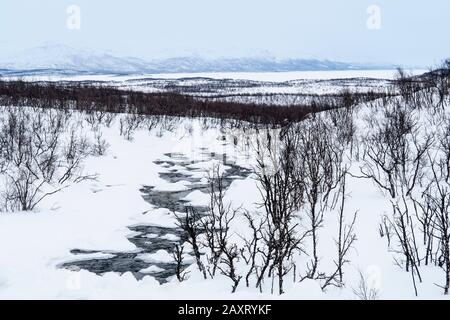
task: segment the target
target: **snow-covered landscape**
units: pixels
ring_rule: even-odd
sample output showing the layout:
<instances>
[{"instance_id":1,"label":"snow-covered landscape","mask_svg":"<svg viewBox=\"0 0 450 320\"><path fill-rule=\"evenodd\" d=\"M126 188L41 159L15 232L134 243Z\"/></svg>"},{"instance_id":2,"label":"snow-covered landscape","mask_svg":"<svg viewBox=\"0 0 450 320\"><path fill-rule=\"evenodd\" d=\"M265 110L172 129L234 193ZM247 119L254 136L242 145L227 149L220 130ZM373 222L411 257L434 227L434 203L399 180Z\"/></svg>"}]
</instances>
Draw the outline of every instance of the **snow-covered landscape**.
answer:
<instances>
[{"instance_id":1,"label":"snow-covered landscape","mask_svg":"<svg viewBox=\"0 0 450 320\"><path fill-rule=\"evenodd\" d=\"M2 110L2 129L12 135L11 120L33 127L47 123L41 128L44 139L50 139L55 119L63 122L55 151L66 154L70 145L81 154L78 172L64 183L56 183L41 176L33 182L29 192L36 191L35 205L26 211L7 204L9 179L14 177L14 160L3 160L2 196L4 208L0 218L1 267L0 298L54 298L65 299L126 298L183 298L213 298L279 298L277 286L269 279L278 277L276 271L256 287L257 268L245 279L249 268L245 243L253 236L245 215L258 219L265 215L265 196L261 178L261 160L277 166L284 151L282 131L288 129L217 123L214 119L138 116L94 112L64 111L6 106ZM340 110L324 112L304 121L306 127L326 124L327 138L317 131L318 137L334 144L333 150L341 152L337 170L346 170L345 191L341 186L330 189L329 204L318 200L323 216L317 229L317 275L308 275L312 256L311 212L305 199L293 213L292 218L296 237L304 236L286 263L283 299L360 299L363 284L368 295L378 299L407 299L416 297L415 284L418 298L444 298L445 272L440 266L439 249L426 265L420 267L420 280L411 281L411 271L407 273L393 223L392 205L399 197L390 199L389 193L370 178L362 179L361 174L374 169L383 185L385 179L366 154L372 150L366 144L378 124L381 131L387 120L384 110L407 110L414 122L414 132L405 133L404 139L422 139L421 134L436 136L448 134L448 93L441 103L433 89L424 89L414 95L417 105L410 105L402 95L366 102ZM184 233L177 218L185 215L191 208L206 217L215 210L211 202L211 182L220 179L223 183L223 205L236 213L231 222L226 240L236 245L236 273L241 279L234 293L225 267L204 279L198 267L188 234ZM345 206L342 212L343 226L354 240L345 255L342 281L326 285L336 266L341 192L345 192ZM420 186L417 194L423 193L431 178L430 162L423 156L420 160ZM177 277L176 245L184 247L182 281ZM208 269L208 247L201 233L199 237L202 264ZM410 224L421 239L419 209L417 220ZM67 169L66 159L55 163L55 171ZM421 240L417 240L419 262L424 263ZM12 143L10 153L19 152L18 140ZM385 82L384 89L388 90L395 85ZM408 166L415 165L415 159L408 158ZM37 189L42 179L46 184ZM34 134L41 138L36 127Z\"/></svg>"}]
</instances>

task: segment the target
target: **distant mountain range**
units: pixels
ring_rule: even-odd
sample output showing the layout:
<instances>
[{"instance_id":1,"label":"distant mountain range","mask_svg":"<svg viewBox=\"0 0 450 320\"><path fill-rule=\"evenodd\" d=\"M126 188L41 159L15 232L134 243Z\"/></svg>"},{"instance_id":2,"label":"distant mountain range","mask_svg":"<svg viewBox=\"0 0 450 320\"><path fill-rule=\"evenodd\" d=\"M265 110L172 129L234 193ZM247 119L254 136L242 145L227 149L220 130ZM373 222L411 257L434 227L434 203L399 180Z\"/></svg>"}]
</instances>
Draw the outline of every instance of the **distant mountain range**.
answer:
<instances>
[{"instance_id":1,"label":"distant mountain range","mask_svg":"<svg viewBox=\"0 0 450 320\"><path fill-rule=\"evenodd\" d=\"M297 71L318 71L384 69L393 69L394 65L377 65L357 64L315 59L284 59L262 58L219 58L215 59L196 57L184 57L161 59L147 61L142 59L129 57L118 57L109 53L87 50L81 50L61 45L47 45L30 49L0 58L0 74L9 74L13 75L28 74L125 74L151 73L155 74L166 73L228 72L274 72Z\"/></svg>"}]
</instances>

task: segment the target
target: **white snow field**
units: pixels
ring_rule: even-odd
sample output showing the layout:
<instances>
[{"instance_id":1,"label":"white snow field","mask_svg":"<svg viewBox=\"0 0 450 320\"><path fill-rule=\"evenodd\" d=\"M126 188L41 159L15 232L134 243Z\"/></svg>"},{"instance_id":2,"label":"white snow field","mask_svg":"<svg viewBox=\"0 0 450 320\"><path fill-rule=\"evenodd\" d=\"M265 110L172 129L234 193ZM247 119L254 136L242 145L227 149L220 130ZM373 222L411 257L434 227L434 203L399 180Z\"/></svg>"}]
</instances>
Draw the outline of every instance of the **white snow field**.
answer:
<instances>
[{"instance_id":1,"label":"white snow field","mask_svg":"<svg viewBox=\"0 0 450 320\"><path fill-rule=\"evenodd\" d=\"M88 157L84 164L84 174L97 174L97 179L74 183L62 191L44 199L33 212L0 212L0 299L359 299L355 292L360 284L360 274L364 275L368 287L376 291L378 299L448 299L437 284L443 284L444 272L440 267L421 267L423 282L417 284L419 295L415 296L411 275L395 264L395 253L387 249L386 238L380 238L379 225L383 215L391 212L391 206L385 195L370 180L348 177L346 210L345 214L348 221L358 211L355 229L357 239L348 256L349 263L344 266L344 287L330 286L323 292L320 280L295 281L291 278L285 278L285 295L272 294L270 281L264 282L262 292L253 285L245 287L244 279L232 295L230 279L218 274L214 279L204 280L191 256L185 255L189 263L187 280L180 282L173 276L161 283L153 274L164 271L164 263L172 262L172 255L163 249L152 253L141 253L137 243L127 240L141 235L143 240L150 241L159 237L167 241L176 241L180 238L169 230L177 226L175 216L171 209L156 206L145 198L145 187L150 186L160 192L184 192L180 198L195 206L208 205L209 195L190 188L197 181L206 181L207 173L218 163L223 171L231 168L229 164L252 170L256 166L254 142L256 133L251 130L244 133L239 129L222 129L213 126L205 127L202 119L182 119L169 126L160 124L151 130L138 128L129 141L120 135L119 119L126 115L118 115L109 128L103 124L98 128L109 145L105 155ZM233 181L226 192L226 199L234 207L241 206L253 214L261 210L261 199L254 173L246 176L230 177ZM101 275L76 266L76 262L90 260L107 261L121 253L136 254L138 259L150 264L139 270L145 277L137 279L131 270L125 273L107 272ZM320 229L319 253L320 269L326 273L335 269L337 225L338 218L335 211L325 213L324 227ZM232 225L233 239L239 241L239 235L248 233L243 216L238 216ZM358 130L365 130L362 119L368 111L368 106L359 106L354 113ZM182 175L179 180L164 179L164 174L177 172ZM360 163L353 162L350 171L358 175ZM309 262L309 257L301 253L296 259L301 263ZM86 124L85 133L91 140L95 133ZM152 231L141 231L141 226L160 227ZM63 267L65 263L75 263L71 268ZM281 81L271 76L263 80ZM426 121L425 110L421 115L421 121ZM73 117L84 118L79 113ZM222 160L226 153L225 165ZM306 247L310 245L307 238Z\"/></svg>"},{"instance_id":2,"label":"white snow field","mask_svg":"<svg viewBox=\"0 0 450 320\"><path fill-rule=\"evenodd\" d=\"M211 73L184 73L162 74L138 74L122 75L118 74L70 75L25 75L18 77L5 75L4 79L17 79L29 81L72 82L89 83L93 85L106 85L129 90L148 92L177 92L191 95L207 97L218 97L232 99L237 96L247 96L250 101L256 101L254 95L267 95L272 96L270 102L282 104L285 98L284 104L295 103L296 100L286 100L286 96L276 100L272 97L276 95L287 95L294 96L313 95L336 94L345 89L350 89L355 92L383 92L388 84L395 78L397 70L354 70L348 71L274 72L251 72L233 73L229 72ZM412 69L407 71L409 75L417 75L426 72L426 70Z\"/></svg>"}]
</instances>

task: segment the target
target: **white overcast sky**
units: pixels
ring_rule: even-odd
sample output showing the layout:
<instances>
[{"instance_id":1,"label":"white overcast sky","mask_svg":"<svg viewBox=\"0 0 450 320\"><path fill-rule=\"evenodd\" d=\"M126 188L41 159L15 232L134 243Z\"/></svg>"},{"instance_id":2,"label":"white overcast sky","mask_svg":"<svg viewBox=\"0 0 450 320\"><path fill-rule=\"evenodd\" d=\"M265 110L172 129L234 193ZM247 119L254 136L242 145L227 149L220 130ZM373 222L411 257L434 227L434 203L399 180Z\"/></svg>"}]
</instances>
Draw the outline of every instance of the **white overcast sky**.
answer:
<instances>
[{"instance_id":1,"label":"white overcast sky","mask_svg":"<svg viewBox=\"0 0 450 320\"><path fill-rule=\"evenodd\" d=\"M219 0L18 0L0 0L0 45L3 52L26 49L48 43L63 44L78 48L89 48L110 51L117 54L147 58L196 54L208 56L239 56L268 55L276 57L314 57L353 62L395 63L408 65L425 66L435 64L450 56L450 1L445 0ZM81 10L81 30L69 30L66 26L67 15L66 10L69 5L78 5ZM378 5L381 11L381 30L367 29L367 8L371 5Z\"/></svg>"}]
</instances>

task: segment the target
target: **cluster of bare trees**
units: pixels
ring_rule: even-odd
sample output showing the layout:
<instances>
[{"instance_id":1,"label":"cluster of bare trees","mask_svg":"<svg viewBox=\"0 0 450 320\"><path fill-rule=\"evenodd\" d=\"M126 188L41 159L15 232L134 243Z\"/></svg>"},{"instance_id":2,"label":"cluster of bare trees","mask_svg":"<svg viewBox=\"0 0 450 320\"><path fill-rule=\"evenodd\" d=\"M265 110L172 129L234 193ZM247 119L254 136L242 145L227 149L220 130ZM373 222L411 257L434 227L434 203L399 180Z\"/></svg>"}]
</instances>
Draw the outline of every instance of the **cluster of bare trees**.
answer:
<instances>
[{"instance_id":1,"label":"cluster of bare trees","mask_svg":"<svg viewBox=\"0 0 450 320\"><path fill-rule=\"evenodd\" d=\"M449 231L448 227L449 207L449 193L450 143L449 118L443 105L448 91L442 95L444 85L449 88L449 72L442 69L426 76L425 82L418 78L406 77L401 71L397 84L400 95L387 101L371 111L366 118L366 132L363 138L363 163L361 167L361 177L370 179L388 196L392 212L385 215L379 229L381 235L387 239L389 248L396 253L395 259L396 263L410 273L416 296L418 292L417 283L423 281L420 266L425 265L436 265L444 268L445 276L444 294L448 294L449 284Z\"/></svg>"},{"instance_id":2,"label":"cluster of bare trees","mask_svg":"<svg viewBox=\"0 0 450 320\"><path fill-rule=\"evenodd\" d=\"M233 222L241 208L233 209L231 203L225 205L224 198L224 179L219 167L214 167L209 180L209 186L210 204L207 214L200 214L192 207L187 207L185 215L178 217L178 226L185 231L187 238L187 242L190 246L196 261L198 269L202 272L204 278L215 278L218 272L232 281L232 292L235 292L242 278L237 269L237 265L241 259L239 249L236 243L229 240L233 235L230 226ZM181 276L177 276L179 280Z\"/></svg>"},{"instance_id":3,"label":"cluster of bare trees","mask_svg":"<svg viewBox=\"0 0 450 320\"><path fill-rule=\"evenodd\" d=\"M231 279L233 293L239 285L254 286L262 291L270 287L272 292L284 293L286 278L298 282L308 279L319 281L323 290L330 286L341 287L345 285L345 265L349 263L351 250L356 240L355 226L358 213L347 210L346 198L347 177L369 179L385 194L391 209L383 217L379 227L380 236L386 237L390 251L394 253L395 263L409 273L417 295L419 288L418 283L423 281L422 266L433 265L443 268L445 274L444 293L448 294L450 283L450 119L448 112L449 64L445 64L443 68L420 77L413 77L401 72L388 94L369 103L363 114L365 126L358 132L355 120L355 101L350 94L342 93L341 107L322 113L311 114L302 121L277 128L261 130L256 140L256 160L255 175L260 193L259 211L251 213L241 209L236 210L223 204L223 192L212 183L210 213L195 218L196 241L191 237L190 244L196 243L197 263L205 278L215 276L217 271ZM336 254L332 261L335 269L326 268L320 245L322 227L333 216L336 222ZM247 220L247 233L239 235L240 241L232 242L231 226L236 219ZM360 286L354 290L356 295L366 299L376 298L377 294L361 276ZM357 163L360 169L354 170Z\"/></svg>"},{"instance_id":4,"label":"cluster of bare trees","mask_svg":"<svg viewBox=\"0 0 450 320\"><path fill-rule=\"evenodd\" d=\"M0 120L0 173L3 180L1 194L1 200L2 210L14 211L18 210L27 211L32 210L45 198L60 191L68 186L68 182L79 181L88 177L82 174L82 163L84 158L90 151L90 145L70 120L70 113L52 109L45 110L18 108L3 108Z\"/></svg>"},{"instance_id":5,"label":"cluster of bare trees","mask_svg":"<svg viewBox=\"0 0 450 320\"><path fill-rule=\"evenodd\" d=\"M417 244L413 218L415 207L413 203L416 188L421 185L426 165L426 153L431 144L431 136L422 137L418 121L414 113L409 110L401 101L392 106L387 105L381 110L382 114L370 115L368 119L371 129L365 138L365 146L363 154L364 163L361 169L362 176L370 179L389 196L393 212L392 216L386 216L386 220L389 225L388 232L393 232L400 244L400 249L405 260L397 263L405 264L406 271L410 272L413 280L421 275L418 268L420 261L417 255ZM390 238L391 234L386 236Z\"/></svg>"},{"instance_id":6,"label":"cluster of bare trees","mask_svg":"<svg viewBox=\"0 0 450 320\"><path fill-rule=\"evenodd\" d=\"M255 176L259 188L261 201L256 212L249 212L241 208L233 208L231 204L225 204L222 177L217 169L213 170L213 174L210 178L210 200L209 211L204 215L200 215L191 208L179 220L179 226L186 232L189 244L197 263L198 268L205 278L214 278L218 272L231 280L233 293L242 282L248 287L253 286L262 291L269 287L271 291L283 294L287 277L298 283L308 278L320 281L323 291L329 286L344 286L344 266L348 263L349 253L356 239L354 228L356 220L356 212L349 215L345 207L347 195L345 189L347 168L344 164L344 153L349 152L350 140L342 140L330 116L325 114L313 116L299 124L294 124L283 129L265 130L259 134L255 145L257 157ZM324 223L324 215L329 215L336 223L336 255L332 262L336 267L332 270L322 270L319 263L322 257L319 246L320 231ZM245 232L237 234L231 227L236 220L246 222Z\"/></svg>"},{"instance_id":7,"label":"cluster of bare trees","mask_svg":"<svg viewBox=\"0 0 450 320\"><path fill-rule=\"evenodd\" d=\"M260 286L266 275L278 278L278 290L280 295L284 292L283 285L284 278L290 271L295 269L293 257L301 247L302 241L308 233L300 234L297 229L299 224L297 213L302 197L302 192L295 180L296 159L295 136L287 133L284 139L283 149L279 150L279 143L277 135L272 136L269 130L264 138L257 141L257 159L258 163L256 173L262 200L263 215L265 220L261 231L262 249L263 263L259 272L258 281Z\"/></svg>"},{"instance_id":8,"label":"cluster of bare trees","mask_svg":"<svg viewBox=\"0 0 450 320\"><path fill-rule=\"evenodd\" d=\"M144 115L134 112L123 114L112 113L102 110L87 110L83 112L74 111L70 108L52 108L48 106L42 107L40 102L37 106L2 106L0 121L0 145L1 211L32 211L44 199L61 191L73 183L95 178L93 175L87 175L83 173L83 161L88 156L103 156L108 152L109 144L104 136L105 128L110 128L117 119L119 134L128 140L132 140L137 129L160 130L155 134L162 136L165 132L174 130L180 123L181 119L177 117ZM221 121L212 119L204 123L209 126L220 126L224 125ZM53 103L52 99L46 102Z\"/></svg>"},{"instance_id":9,"label":"cluster of bare trees","mask_svg":"<svg viewBox=\"0 0 450 320\"><path fill-rule=\"evenodd\" d=\"M131 141L134 131L138 128L145 128L151 130L157 127L163 130L171 130L180 119L139 115L135 114L119 115L100 110L91 110L84 113L76 112L70 109L33 106L2 106L1 110L0 123L0 145L1 211L32 211L44 199L61 191L72 184L91 179L95 179L95 175L83 174L83 167L84 159L88 156L103 156L108 152L109 144L104 135L104 129L112 126L113 122L119 117L120 125L120 134Z\"/></svg>"}]
</instances>

